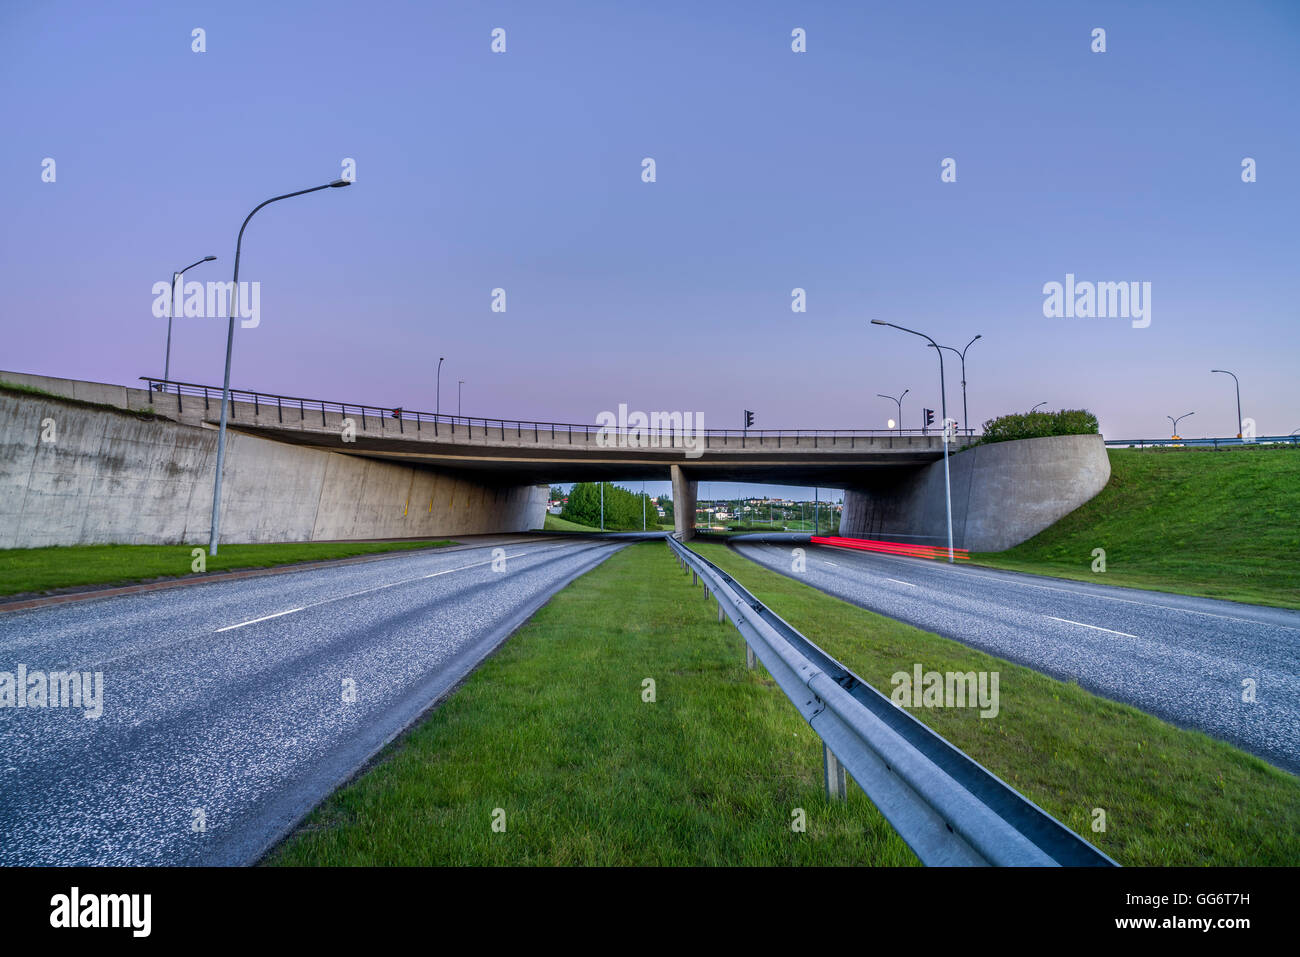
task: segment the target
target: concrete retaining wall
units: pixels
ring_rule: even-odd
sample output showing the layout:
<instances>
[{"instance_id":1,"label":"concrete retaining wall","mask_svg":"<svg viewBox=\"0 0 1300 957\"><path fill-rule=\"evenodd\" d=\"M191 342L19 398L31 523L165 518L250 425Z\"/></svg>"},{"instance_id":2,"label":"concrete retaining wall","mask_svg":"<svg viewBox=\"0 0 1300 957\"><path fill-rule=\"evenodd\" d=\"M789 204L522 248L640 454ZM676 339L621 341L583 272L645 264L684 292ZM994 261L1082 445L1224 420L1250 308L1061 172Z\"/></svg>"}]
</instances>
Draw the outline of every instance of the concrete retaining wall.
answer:
<instances>
[{"instance_id":1,"label":"concrete retaining wall","mask_svg":"<svg viewBox=\"0 0 1300 957\"><path fill-rule=\"evenodd\" d=\"M1000 551L1025 541L1094 497L1109 481L1110 467L1102 435L1042 437L977 446L950 456L954 546L979 551ZM840 533L850 537L875 538L947 545L943 462L939 461L905 476L863 488L846 490Z\"/></svg>"},{"instance_id":2,"label":"concrete retaining wall","mask_svg":"<svg viewBox=\"0 0 1300 957\"><path fill-rule=\"evenodd\" d=\"M209 534L217 433L213 429L139 417L126 412L89 408L55 398L0 393L0 548L107 543L152 544L206 543ZM263 542L445 536L542 528L549 488L545 486L494 487L459 475L302 447L229 432L222 497L222 541ZM86 401L113 401L112 397L86 395Z\"/></svg>"}]
</instances>

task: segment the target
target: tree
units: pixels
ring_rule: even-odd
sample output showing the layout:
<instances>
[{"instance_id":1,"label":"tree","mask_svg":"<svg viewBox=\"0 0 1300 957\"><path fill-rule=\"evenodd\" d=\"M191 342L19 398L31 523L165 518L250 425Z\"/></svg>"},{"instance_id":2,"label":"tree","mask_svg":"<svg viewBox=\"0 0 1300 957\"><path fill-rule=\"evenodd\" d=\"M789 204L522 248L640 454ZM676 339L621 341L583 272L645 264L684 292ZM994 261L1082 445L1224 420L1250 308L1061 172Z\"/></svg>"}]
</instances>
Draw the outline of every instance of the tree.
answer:
<instances>
[{"instance_id":1,"label":"tree","mask_svg":"<svg viewBox=\"0 0 1300 957\"><path fill-rule=\"evenodd\" d=\"M609 483L603 483L604 493L604 529L609 530L642 530L644 498L644 519L647 528L657 523L657 515L649 497ZM601 528L601 483L576 483L570 493L567 504L561 514L564 519L595 528Z\"/></svg>"}]
</instances>

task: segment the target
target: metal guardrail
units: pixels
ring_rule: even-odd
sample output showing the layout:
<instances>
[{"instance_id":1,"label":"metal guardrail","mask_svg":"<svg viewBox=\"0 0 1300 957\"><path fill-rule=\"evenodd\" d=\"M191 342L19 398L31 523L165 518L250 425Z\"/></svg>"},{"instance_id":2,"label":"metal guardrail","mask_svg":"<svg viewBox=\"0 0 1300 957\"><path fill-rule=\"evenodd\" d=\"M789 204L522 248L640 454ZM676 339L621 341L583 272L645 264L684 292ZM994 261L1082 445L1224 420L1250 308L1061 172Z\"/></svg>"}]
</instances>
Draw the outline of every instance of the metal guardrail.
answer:
<instances>
[{"instance_id":1,"label":"metal guardrail","mask_svg":"<svg viewBox=\"0 0 1300 957\"><path fill-rule=\"evenodd\" d=\"M404 435L406 425L413 423L417 433L430 426L435 437L442 435L440 429L449 429L454 436L459 425L473 439L476 428L481 435L499 431L503 440L508 430L521 436L530 430L538 440L544 432L557 442L567 435L570 442L575 434L587 438L605 431L600 425L475 417L425 412L390 406L380 407L369 404L307 398L231 388L231 401L254 405L255 415L260 415L263 408L275 410L280 423L295 411L299 412L299 422L305 422L309 411L314 418L319 413L324 428L327 413L360 416L363 430L377 422L380 430L395 427ZM779 444L782 438L813 438L815 444L818 438L942 437L941 430L827 430L702 429L693 431L707 440L740 438L743 447L747 438L775 438ZM147 383L151 404L165 396L169 404L174 398L178 412L184 412L186 398L203 402L205 411L219 410L223 391L221 387L141 376L140 380ZM643 430L643 434L662 441L672 437L673 431ZM974 430L956 430L964 438L974 438ZM620 430L618 434L628 434L629 430Z\"/></svg>"},{"instance_id":2,"label":"metal guardrail","mask_svg":"<svg viewBox=\"0 0 1300 957\"><path fill-rule=\"evenodd\" d=\"M1116 440L1107 440L1103 443L1108 447L1132 447L1141 448L1149 446L1156 447L1164 446L1175 447L1211 447L1215 448L1235 446L1279 443L1296 445L1300 443L1300 435L1293 434L1286 436L1263 436L1248 440L1234 437L1226 438L1216 438L1212 437L1195 439L1183 438Z\"/></svg>"},{"instance_id":3,"label":"metal guardrail","mask_svg":"<svg viewBox=\"0 0 1300 957\"><path fill-rule=\"evenodd\" d=\"M748 666L753 667L755 654L822 741L827 792L832 797L846 797L845 769L925 865L1074 866L1119 866L1114 861L855 675L765 606L725 572L669 536L668 543L683 568L718 600L719 621L728 616L746 641Z\"/></svg>"}]
</instances>

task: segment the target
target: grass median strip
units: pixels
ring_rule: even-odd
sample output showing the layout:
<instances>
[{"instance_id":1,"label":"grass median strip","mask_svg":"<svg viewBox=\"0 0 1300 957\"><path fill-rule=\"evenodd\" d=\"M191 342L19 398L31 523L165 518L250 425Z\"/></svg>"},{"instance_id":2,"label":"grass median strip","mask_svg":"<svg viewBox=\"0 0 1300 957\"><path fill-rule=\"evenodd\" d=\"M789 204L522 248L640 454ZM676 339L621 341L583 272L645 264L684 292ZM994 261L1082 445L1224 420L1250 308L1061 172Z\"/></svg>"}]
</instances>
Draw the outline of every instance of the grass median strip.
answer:
<instances>
[{"instance_id":1,"label":"grass median strip","mask_svg":"<svg viewBox=\"0 0 1300 957\"><path fill-rule=\"evenodd\" d=\"M763 602L883 694L890 695L894 672L912 673L917 662L928 672L999 672L1000 707L996 717L980 718L978 708L917 708L912 714L1124 865L1295 865L1300 859L1300 780L1238 749L1194 731L1180 729L1131 707L1096 696L1074 684L1062 682L855 606L750 561L721 544L693 543L693 549L737 578ZM1105 813L1105 832L1093 831L1097 808Z\"/></svg>"},{"instance_id":2,"label":"grass median strip","mask_svg":"<svg viewBox=\"0 0 1300 957\"><path fill-rule=\"evenodd\" d=\"M768 676L745 669L743 643L733 627L722 625L661 542L629 546L557 594L453 695L381 756L375 766L330 797L266 862L291 865L640 865L915 864L914 856L859 791L846 803L828 803L821 789L821 743Z\"/></svg>"},{"instance_id":3,"label":"grass median strip","mask_svg":"<svg viewBox=\"0 0 1300 957\"><path fill-rule=\"evenodd\" d=\"M193 549L201 546L191 545L92 545L0 550L0 595L36 593L77 586L123 584L172 576L183 577L193 574ZM216 556L207 555L203 547L206 572L272 567L300 562L339 559L387 552L455 545L450 539L406 542L320 542L273 544L222 544Z\"/></svg>"}]
</instances>

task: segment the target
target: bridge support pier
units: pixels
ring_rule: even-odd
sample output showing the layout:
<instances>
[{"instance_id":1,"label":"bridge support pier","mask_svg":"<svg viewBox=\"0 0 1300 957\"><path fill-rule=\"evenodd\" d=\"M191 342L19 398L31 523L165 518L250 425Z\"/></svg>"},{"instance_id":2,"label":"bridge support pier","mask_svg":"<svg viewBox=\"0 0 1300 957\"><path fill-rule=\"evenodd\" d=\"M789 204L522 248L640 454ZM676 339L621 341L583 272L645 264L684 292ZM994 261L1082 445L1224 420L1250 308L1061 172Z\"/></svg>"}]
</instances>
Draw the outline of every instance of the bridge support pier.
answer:
<instances>
[{"instance_id":1,"label":"bridge support pier","mask_svg":"<svg viewBox=\"0 0 1300 957\"><path fill-rule=\"evenodd\" d=\"M694 537L695 533L694 527L698 485L698 481L688 476L679 465L670 465L674 514L675 537L682 542Z\"/></svg>"}]
</instances>

